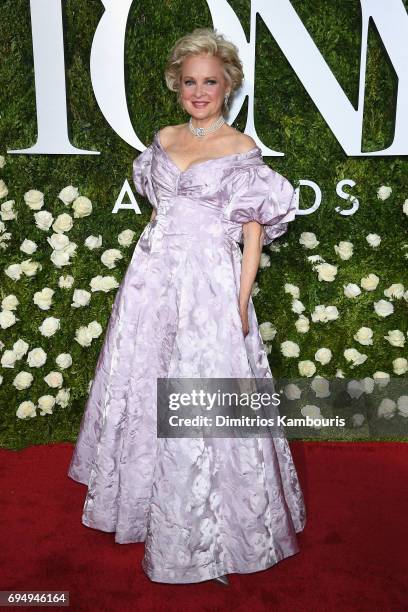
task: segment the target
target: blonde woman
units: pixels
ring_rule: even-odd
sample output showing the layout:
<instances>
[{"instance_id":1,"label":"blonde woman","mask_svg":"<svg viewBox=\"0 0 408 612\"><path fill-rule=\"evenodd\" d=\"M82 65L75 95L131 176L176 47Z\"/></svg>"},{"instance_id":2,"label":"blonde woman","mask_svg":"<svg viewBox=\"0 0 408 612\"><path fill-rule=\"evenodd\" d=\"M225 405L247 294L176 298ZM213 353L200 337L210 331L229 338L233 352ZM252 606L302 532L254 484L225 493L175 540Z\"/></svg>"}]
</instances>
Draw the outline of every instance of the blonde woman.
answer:
<instances>
[{"instance_id":1,"label":"blonde woman","mask_svg":"<svg viewBox=\"0 0 408 612\"><path fill-rule=\"evenodd\" d=\"M168 583L194 583L213 579L228 585L228 574L258 572L299 551L296 535L306 525L304 500L286 437L157 437L157 378L216 378L272 379L250 292L258 269L262 246L282 235L298 209L297 194L288 180L265 164L253 139L229 126L225 121L231 97L240 86L244 75L236 46L213 29L197 29L178 40L171 51L164 76L189 118L186 123L164 127L155 133L152 143L133 162L133 179L137 192L151 201L152 214L136 245L129 267L117 293L68 474L88 487L82 519L85 526L114 533L116 543L145 542L143 569L152 581Z\"/></svg>"}]
</instances>

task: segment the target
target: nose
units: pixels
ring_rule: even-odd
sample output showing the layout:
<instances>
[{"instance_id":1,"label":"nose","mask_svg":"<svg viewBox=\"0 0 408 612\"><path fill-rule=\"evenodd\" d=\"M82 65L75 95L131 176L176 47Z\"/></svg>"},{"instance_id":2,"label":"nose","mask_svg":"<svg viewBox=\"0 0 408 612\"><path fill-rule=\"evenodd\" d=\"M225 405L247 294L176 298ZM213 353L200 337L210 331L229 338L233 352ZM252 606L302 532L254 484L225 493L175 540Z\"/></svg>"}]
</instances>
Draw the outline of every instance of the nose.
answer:
<instances>
[{"instance_id":1,"label":"nose","mask_svg":"<svg viewBox=\"0 0 408 612\"><path fill-rule=\"evenodd\" d=\"M202 93L202 85L198 84L197 83L195 90L195 97L197 98L201 97Z\"/></svg>"}]
</instances>

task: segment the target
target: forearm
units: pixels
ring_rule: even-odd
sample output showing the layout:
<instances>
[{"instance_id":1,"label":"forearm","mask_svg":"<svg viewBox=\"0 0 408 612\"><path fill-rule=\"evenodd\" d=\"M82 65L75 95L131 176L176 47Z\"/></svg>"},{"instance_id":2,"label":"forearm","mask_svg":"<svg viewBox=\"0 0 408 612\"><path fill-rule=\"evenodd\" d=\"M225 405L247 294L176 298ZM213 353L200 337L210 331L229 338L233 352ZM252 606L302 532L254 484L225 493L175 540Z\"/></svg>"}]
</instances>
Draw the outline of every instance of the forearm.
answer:
<instances>
[{"instance_id":1,"label":"forearm","mask_svg":"<svg viewBox=\"0 0 408 612\"><path fill-rule=\"evenodd\" d=\"M241 267L239 302L240 307L247 307L252 289L253 284L259 267L259 263L263 244L263 227L254 221L244 225L243 231L244 237L244 246Z\"/></svg>"}]
</instances>

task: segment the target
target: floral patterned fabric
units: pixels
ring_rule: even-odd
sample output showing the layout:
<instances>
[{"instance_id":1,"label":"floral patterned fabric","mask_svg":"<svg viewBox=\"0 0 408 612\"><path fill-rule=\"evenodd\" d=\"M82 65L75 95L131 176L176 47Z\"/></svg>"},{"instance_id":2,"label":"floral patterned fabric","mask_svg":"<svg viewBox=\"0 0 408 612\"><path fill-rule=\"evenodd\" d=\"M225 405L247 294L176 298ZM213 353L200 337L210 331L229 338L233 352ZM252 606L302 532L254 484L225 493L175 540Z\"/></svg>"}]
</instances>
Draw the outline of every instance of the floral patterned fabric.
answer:
<instances>
[{"instance_id":1,"label":"floral patterned fabric","mask_svg":"<svg viewBox=\"0 0 408 612\"><path fill-rule=\"evenodd\" d=\"M223 574L256 572L298 552L296 533L304 528L306 518L304 501L287 438L156 438L156 377L273 378L251 298L248 306L249 334L243 335L238 304L241 264L242 224L255 219L264 226L265 245L284 233L299 207L296 193L289 181L264 163L258 146L249 151L195 163L182 172L161 145L158 132L153 141L133 162L133 180L138 193L148 198L158 215L144 227L116 296L68 473L73 479L88 486L81 522L89 527L115 533L116 543L146 542L142 567L152 581L171 583L201 582Z\"/></svg>"}]
</instances>

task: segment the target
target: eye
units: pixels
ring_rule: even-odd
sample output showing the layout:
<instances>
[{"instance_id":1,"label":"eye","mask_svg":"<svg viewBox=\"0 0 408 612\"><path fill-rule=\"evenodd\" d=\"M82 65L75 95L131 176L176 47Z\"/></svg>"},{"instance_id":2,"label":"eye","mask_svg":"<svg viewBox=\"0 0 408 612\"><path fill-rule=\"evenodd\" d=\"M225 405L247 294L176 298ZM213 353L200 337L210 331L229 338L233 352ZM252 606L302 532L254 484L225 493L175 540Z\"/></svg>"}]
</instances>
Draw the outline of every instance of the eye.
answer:
<instances>
[{"instance_id":1,"label":"eye","mask_svg":"<svg viewBox=\"0 0 408 612\"><path fill-rule=\"evenodd\" d=\"M184 84L188 85L194 82L190 79L188 79L184 81Z\"/></svg>"},{"instance_id":2,"label":"eye","mask_svg":"<svg viewBox=\"0 0 408 612\"><path fill-rule=\"evenodd\" d=\"M211 84L216 84L216 80L212 79L208 79L207 82Z\"/></svg>"}]
</instances>

